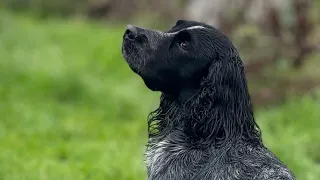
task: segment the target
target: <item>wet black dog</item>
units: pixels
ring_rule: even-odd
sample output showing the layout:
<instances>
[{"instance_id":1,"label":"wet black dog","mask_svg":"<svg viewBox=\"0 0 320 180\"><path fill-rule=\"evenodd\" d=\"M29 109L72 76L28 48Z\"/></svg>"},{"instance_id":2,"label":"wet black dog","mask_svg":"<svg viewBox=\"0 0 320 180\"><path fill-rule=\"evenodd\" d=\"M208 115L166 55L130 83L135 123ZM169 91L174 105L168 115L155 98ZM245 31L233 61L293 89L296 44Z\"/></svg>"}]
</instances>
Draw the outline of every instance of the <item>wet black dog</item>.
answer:
<instances>
[{"instance_id":1,"label":"wet black dog","mask_svg":"<svg viewBox=\"0 0 320 180\"><path fill-rule=\"evenodd\" d=\"M146 155L149 180L253 180L292 180L296 178L285 165L271 152L263 145L259 128L255 121L244 70L243 64L236 49L230 40L222 33L213 27L199 22L179 20L173 28L166 32L142 28L128 25L123 37L122 53L130 67L134 72L140 75L149 89L162 92L159 108L149 115L149 139Z\"/></svg>"}]
</instances>

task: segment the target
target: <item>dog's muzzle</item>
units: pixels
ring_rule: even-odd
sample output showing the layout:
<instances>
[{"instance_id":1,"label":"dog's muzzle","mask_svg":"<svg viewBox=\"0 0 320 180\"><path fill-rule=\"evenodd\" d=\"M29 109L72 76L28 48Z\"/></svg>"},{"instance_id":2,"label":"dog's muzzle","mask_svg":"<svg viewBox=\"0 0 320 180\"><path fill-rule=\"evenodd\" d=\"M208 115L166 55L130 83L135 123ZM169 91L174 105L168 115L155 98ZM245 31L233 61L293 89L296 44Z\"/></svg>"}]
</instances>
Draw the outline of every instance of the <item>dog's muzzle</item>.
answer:
<instances>
[{"instance_id":1,"label":"dog's muzzle","mask_svg":"<svg viewBox=\"0 0 320 180\"><path fill-rule=\"evenodd\" d=\"M141 29L135 26L131 25L127 25L126 28L126 30L123 37L124 39L133 41L137 39L141 34L140 35Z\"/></svg>"}]
</instances>

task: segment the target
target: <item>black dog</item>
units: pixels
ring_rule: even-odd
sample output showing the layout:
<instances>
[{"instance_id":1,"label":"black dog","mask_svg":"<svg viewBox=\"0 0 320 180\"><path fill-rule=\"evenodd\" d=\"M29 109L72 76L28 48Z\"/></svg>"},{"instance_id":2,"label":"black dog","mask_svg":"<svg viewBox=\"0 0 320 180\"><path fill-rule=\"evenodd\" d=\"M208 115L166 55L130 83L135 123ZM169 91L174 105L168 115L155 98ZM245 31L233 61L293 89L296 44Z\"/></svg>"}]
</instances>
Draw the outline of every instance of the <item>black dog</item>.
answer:
<instances>
[{"instance_id":1,"label":"black dog","mask_svg":"<svg viewBox=\"0 0 320 180\"><path fill-rule=\"evenodd\" d=\"M130 67L134 72L140 75L149 89L162 92L159 108L150 114L148 123L149 131L149 139L146 155L149 180L266 180L292 180L296 178L285 165L271 152L263 145L260 130L254 119L253 109L247 87L243 64L236 49L230 40L221 32L209 25L193 21L179 20L173 28L166 32L142 28L128 25L123 37L122 53Z\"/></svg>"}]
</instances>

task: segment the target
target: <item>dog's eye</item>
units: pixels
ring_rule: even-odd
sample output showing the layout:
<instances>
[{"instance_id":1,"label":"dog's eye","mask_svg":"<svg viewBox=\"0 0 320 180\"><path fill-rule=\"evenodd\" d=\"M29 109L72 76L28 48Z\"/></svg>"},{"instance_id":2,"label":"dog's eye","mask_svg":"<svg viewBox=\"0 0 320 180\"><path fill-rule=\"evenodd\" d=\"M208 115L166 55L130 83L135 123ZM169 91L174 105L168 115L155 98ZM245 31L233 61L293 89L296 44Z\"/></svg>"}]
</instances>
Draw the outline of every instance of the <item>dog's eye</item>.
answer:
<instances>
[{"instance_id":1,"label":"dog's eye","mask_svg":"<svg viewBox=\"0 0 320 180\"><path fill-rule=\"evenodd\" d=\"M185 51L186 51L188 46L188 42L184 41L183 41L179 42L179 44L180 48L184 50Z\"/></svg>"},{"instance_id":2,"label":"dog's eye","mask_svg":"<svg viewBox=\"0 0 320 180\"><path fill-rule=\"evenodd\" d=\"M181 50L186 51L188 51L190 44L189 44L191 41L191 36L189 32L185 31L183 31L179 32L175 37L175 41L177 42L177 44Z\"/></svg>"}]
</instances>

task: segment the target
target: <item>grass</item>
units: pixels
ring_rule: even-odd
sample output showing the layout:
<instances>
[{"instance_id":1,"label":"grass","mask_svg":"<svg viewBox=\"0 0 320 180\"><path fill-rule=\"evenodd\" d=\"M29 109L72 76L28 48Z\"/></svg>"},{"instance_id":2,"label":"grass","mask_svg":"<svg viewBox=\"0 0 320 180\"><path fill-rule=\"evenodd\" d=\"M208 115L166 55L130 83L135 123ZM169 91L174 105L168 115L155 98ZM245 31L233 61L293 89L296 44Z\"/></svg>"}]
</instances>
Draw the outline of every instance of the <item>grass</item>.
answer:
<instances>
[{"instance_id":1,"label":"grass","mask_svg":"<svg viewBox=\"0 0 320 180\"><path fill-rule=\"evenodd\" d=\"M135 180L147 178L143 160L144 146L147 136L146 115L157 106L158 93L153 93L146 89L141 79L132 73L122 58L120 51L123 26L115 25L100 25L78 21L62 21L58 20L40 21L21 16L14 16L4 13L0 13L0 150L0 177L4 180L30 180L81 179ZM317 180L320 176L320 110L320 101L309 96L291 99L286 104L268 109L259 109L256 114L257 120L263 131L263 137L266 145L290 167L299 179L310 180Z\"/></svg>"}]
</instances>

